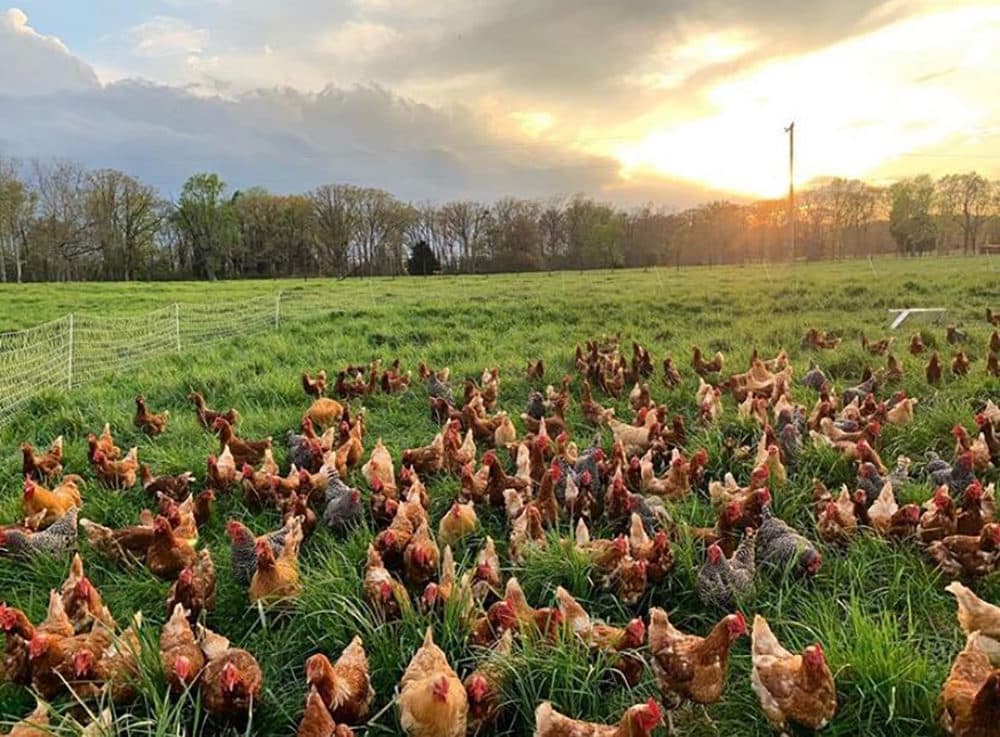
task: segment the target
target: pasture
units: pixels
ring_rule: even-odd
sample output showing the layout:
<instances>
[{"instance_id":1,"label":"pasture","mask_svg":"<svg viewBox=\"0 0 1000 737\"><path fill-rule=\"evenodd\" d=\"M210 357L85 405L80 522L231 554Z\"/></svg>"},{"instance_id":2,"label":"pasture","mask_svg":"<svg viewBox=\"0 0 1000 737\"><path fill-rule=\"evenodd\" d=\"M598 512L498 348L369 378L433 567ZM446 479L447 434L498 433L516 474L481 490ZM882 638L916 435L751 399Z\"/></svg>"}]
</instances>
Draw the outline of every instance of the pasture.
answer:
<instances>
[{"instance_id":1,"label":"pasture","mask_svg":"<svg viewBox=\"0 0 1000 737\"><path fill-rule=\"evenodd\" d=\"M66 470L85 477L83 516L112 527L134 523L138 512L152 503L138 488L121 494L92 483L84 437L109 422L121 447L135 446L156 474L193 470L199 480L218 441L198 426L186 395L201 390L213 407L238 407L242 437L274 437L278 462L286 469L284 438L308 405L299 372L398 357L415 375L418 362L451 367L454 386L494 365L500 367L500 406L517 419L530 391L572 373L575 344L617 331L649 348L656 365L651 396L688 420L688 453L704 446L709 452L708 479L731 472L745 484L752 460L724 460L724 439L754 444L760 428L740 418L729 395L721 421L710 428L696 423L696 377L689 366L691 345L726 354L726 374L744 370L754 346L767 358L785 348L799 379L813 357L839 389L858 383L864 363L886 364L862 351L859 336L888 336L889 307L948 307L947 319L969 333L970 375L929 386L924 379L925 358L908 355L905 341L918 330L929 348L951 358L943 326L912 319L897 330L894 351L906 374L882 393L900 389L920 399L912 425L884 428L881 454L889 466L899 453L919 461L928 449L952 458L954 423L971 428L975 408L988 398L1000 400L1000 380L986 377L986 306L1000 304L1000 276L988 259L875 260L873 273L868 262L547 274L219 283L55 284L0 287L0 330L19 329L72 312L121 316L175 303L233 302L282 290L293 305L276 329L204 346L192 345L71 392L50 386L0 431L0 523L20 518L20 441L44 447L59 433L66 437ZM774 583L763 576L742 611L764 615L789 649L820 641L835 672L842 706L825 735L937 735L937 698L953 657L965 641L955 622L955 602L917 544L895 544L861 533L844 550L820 546L825 563L815 580ZM373 620L360 600L361 574L371 529L362 528L340 541L321 526L302 548L303 592L292 612L276 618L249 606L245 590L231 579L225 521L236 516L258 533L279 526L277 513L249 513L236 494L221 497L201 539L211 548L219 574L218 605L206 623L256 655L265 672L265 697L253 716L252 734L291 734L301 716L305 693L304 660L316 651L335 657L355 633L362 636L371 661L377 715L359 735L401 735L391 701L402 670L433 620L437 639L462 677L479 658L454 622L417 614L387 625ZM530 735L534 709L545 698L573 717L609 722L656 691L649 672L632 693L610 683L606 665L567 636L555 646L516 646L506 714L492 735ZM518 575L533 606L553 605L556 585L566 586L594 615L619 626L655 605L667 608L677 628L704 635L723 613L704 610L693 590L704 548L682 535L672 541L678 562L665 584L652 587L634 610L598 588L586 562L564 553L556 538L570 534L565 525L550 533L549 547L503 573ZM115 710L119 730L137 735L218 734L224 729L202 718L192 700L169 700L155 654L155 634L163 620L166 585L141 568L126 570L84 549L85 565L120 624L142 609L151 638L142 691L134 706ZM749 645L746 637L735 644L725 696L706 712L686 706L674 716L681 735L767 735L771 733L749 684ZM425 387L416 381L407 393L366 397L368 450L381 436L397 462L402 449L427 444L438 429L429 416ZM811 506L814 477L833 489L853 484L857 470L834 452L807 446L786 487L773 491L778 515L815 540ZM48 591L64 580L69 562L24 564L0 558L0 600L24 609L34 621L43 617ZM480 508L481 529L455 549L460 571L470 564L487 533L496 539L505 563L506 524L502 510ZM170 409L169 430L153 440L133 427L134 396L141 391L155 410ZM715 519L703 490L669 508L676 522L710 526ZM445 475L428 480L434 525L453 500L459 480ZM29 691L4 684L0 689L0 715L25 715L34 705ZM799 345L810 325L843 337L839 348L814 354ZM568 415L571 434L583 448L596 432L580 416L578 379ZM685 381L677 390L664 387L659 361L672 353ZM921 477L906 486L899 502L924 502L932 488ZM974 586L983 599L1000 602L1000 576L993 574ZM545 359L545 382L528 382L523 369L528 359ZM630 419L627 396L617 401L598 393L597 400ZM794 382L795 400L811 409L816 393ZM995 469L982 476L984 482L1000 480ZM366 488L357 470L351 484Z\"/></svg>"}]
</instances>

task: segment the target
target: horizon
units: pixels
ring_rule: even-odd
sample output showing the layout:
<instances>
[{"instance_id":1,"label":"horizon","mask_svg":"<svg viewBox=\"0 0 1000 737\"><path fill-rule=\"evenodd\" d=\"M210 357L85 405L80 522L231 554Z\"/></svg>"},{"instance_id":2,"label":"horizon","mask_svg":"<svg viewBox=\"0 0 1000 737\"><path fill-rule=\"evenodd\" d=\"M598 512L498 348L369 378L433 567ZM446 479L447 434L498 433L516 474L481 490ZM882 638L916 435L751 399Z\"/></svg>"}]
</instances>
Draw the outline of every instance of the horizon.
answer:
<instances>
[{"instance_id":1,"label":"horizon","mask_svg":"<svg viewBox=\"0 0 1000 737\"><path fill-rule=\"evenodd\" d=\"M236 190L258 185L285 194L336 181L382 188L410 201L487 200L507 195L540 198L578 193L624 206L653 201L678 210L711 199L751 200L780 198L788 189L787 123L796 121L796 187L835 177L858 178L879 185L905 176L976 170L992 179L1000 176L1000 105L989 92L990 71L1000 67L1000 8L981 2L860 2L793 8L733 4L707 9L666 9L655 3L633 3L619 17L600 4L534 6L521 0L497 0L467 9L451 1L359 0L326 4L297 0L277 9L264 2L146 0L122 9L109 2L63 8L33 0L0 12L0 96L9 114L0 123L0 154L22 158L67 158L93 168L118 167L174 197L189 174L215 170Z\"/></svg>"}]
</instances>

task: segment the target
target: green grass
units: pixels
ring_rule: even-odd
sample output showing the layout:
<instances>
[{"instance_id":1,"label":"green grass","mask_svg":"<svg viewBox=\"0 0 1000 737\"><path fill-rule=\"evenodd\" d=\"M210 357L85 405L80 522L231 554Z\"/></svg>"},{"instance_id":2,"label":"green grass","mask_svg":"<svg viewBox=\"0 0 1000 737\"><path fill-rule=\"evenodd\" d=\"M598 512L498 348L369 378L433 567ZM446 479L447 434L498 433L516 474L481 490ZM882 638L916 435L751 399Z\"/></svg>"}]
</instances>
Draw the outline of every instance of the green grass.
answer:
<instances>
[{"instance_id":1,"label":"green grass","mask_svg":"<svg viewBox=\"0 0 1000 737\"><path fill-rule=\"evenodd\" d=\"M54 386L42 392L0 434L0 521L19 517L21 440L44 444L60 433L67 439L67 469L91 480L85 459L85 434L110 421L121 446L136 445L156 472L202 471L216 440L198 427L185 397L192 388L203 391L213 406L237 406L243 435L284 437L308 404L297 379L301 370L400 356L407 367L450 365L457 380L495 364L501 368L501 406L517 415L530 389L522 371L527 358L544 357L550 383L572 368L573 347L587 338L617 330L649 347L657 361L669 350L684 373L684 386L671 392L655 376L653 398L692 419L696 379L688 367L690 345L726 352L728 370L742 370L754 345L767 355L786 347L801 377L809 358L798 343L811 324L844 336L842 347L816 357L840 388L856 382L866 360L857 337L887 335L888 307L941 306L971 334L966 350L976 361L972 375L931 388L924 383L922 363L905 352L905 339L918 328L948 356L943 327L916 321L900 329L895 352L906 368L901 387L921 399L913 426L885 430L886 457L902 452L918 459L927 447L950 453L950 426L970 422L978 401L1000 397L1000 383L982 372L988 328L980 316L1000 289L1000 280L986 259L875 261L876 277L866 263L670 270L332 281L148 284L73 284L0 286L0 330L20 328L72 312L121 316L177 302L233 301L285 292L282 328L221 343L185 346L182 356L159 357L68 394ZM936 735L936 697L960 642L952 599L916 547L860 537L845 551L823 549L825 565L815 582L760 583L744 609L765 615L790 650L819 639L827 649L843 703L827 735ZM316 651L335 655L358 632L371 657L378 712L391 702L398 679L429 621L419 614L389 625L375 621L359 598L367 529L338 542L323 528L303 547L304 592L291 615L262 619L228 575L227 516L240 516L257 531L277 526L277 513L248 513L236 497L226 497L203 535L220 571L219 601L207 624L256 654L266 673L266 694L250 728L255 734L289 734L297 723L305 700L303 661ZM530 735L534 708L542 698L581 718L612 721L628 706L653 693L650 675L632 693L612 684L608 667L568 640L553 648L516 647L508 715L494 732L498 735ZM556 585L569 587L597 615L620 625L636 614L596 587L589 567L553 543L515 570L534 604L551 606ZM136 735L219 734L225 728L201 717L195 699L169 700L152 651L137 704L116 712L117 728ZM749 685L749 641L736 644L726 697L708 710L714 727L697 710L681 709L675 720L687 735L764 735L770 732ZM86 566L120 623L142 609L151 650L163 619L166 586L142 570L124 570L87 551ZM435 431L421 386L404 395L368 398L369 448L380 435L398 460L400 449L426 443ZM692 588L703 553L683 538L675 543L678 564L668 582L649 591L637 610L665 606L678 626L703 634L721 614L701 607ZM777 511L812 535L809 506L814 475L833 487L853 479L853 469L832 453L809 449L786 487L775 492ZM48 592L65 577L69 561L25 566L0 559L0 598L41 618ZM720 427L693 433L689 446L710 449L712 478L729 471L745 481L749 465L722 458L722 437L755 438L728 398ZM120 494L87 483L84 516L109 524L128 524L149 501L138 490ZM154 408L172 410L168 434L150 441L132 427L133 396L141 390ZM437 625L438 639L462 675L480 658L448 621ZM479 537L455 551L460 566L470 564L482 535L507 540L500 514L480 509L485 528ZM28 691L0 685L0 714L26 715L34 703ZM712 515L706 499L697 495L672 509L678 520L707 525ZM436 520L458 488L453 478L430 482ZM399 735L395 709L388 708L362 732L368 735ZM592 436L575 403L568 419L580 443ZM976 588L996 602L1000 596L1000 577L992 576ZM811 407L814 394L796 385L796 400ZM907 492L926 499L931 489L921 483ZM626 402L601 399L627 417Z\"/></svg>"}]
</instances>

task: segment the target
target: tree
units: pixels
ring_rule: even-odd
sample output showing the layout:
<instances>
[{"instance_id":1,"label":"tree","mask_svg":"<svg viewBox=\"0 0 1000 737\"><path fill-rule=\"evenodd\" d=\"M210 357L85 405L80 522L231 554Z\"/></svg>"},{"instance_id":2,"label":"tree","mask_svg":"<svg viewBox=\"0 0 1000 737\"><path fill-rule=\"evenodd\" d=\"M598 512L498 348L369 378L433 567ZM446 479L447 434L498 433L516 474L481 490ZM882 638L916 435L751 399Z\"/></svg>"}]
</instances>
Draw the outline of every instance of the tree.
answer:
<instances>
[{"instance_id":1,"label":"tree","mask_svg":"<svg viewBox=\"0 0 1000 737\"><path fill-rule=\"evenodd\" d=\"M107 169L90 173L86 206L92 237L101 256L101 272L106 278L132 280L140 264L147 263L153 248L154 237L161 224L155 190L120 171Z\"/></svg>"},{"instance_id":2,"label":"tree","mask_svg":"<svg viewBox=\"0 0 1000 737\"><path fill-rule=\"evenodd\" d=\"M43 279L69 279L77 277L78 262L92 254L95 247L88 237L90 226L86 204L87 196L88 174L81 166L69 161L46 163L34 161L32 165L33 183L36 200L35 216L29 225L29 232L24 244L30 243L30 251L25 248L25 259L34 276Z\"/></svg>"},{"instance_id":3,"label":"tree","mask_svg":"<svg viewBox=\"0 0 1000 737\"><path fill-rule=\"evenodd\" d=\"M944 177L937 183L936 200L938 211L944 221L943 227L956 226L961 232L963 253L976 252L979 236L988 217L991 197L989 181L975 172L962 174L952 174Z\"/></svg>"},{"instance_id":4,"label":"tree","mask_svg":"<svg viewBox=\"0 0 1000 737\"><path fill-rule=\"evenodd\" d=\"M889 195L891 206L889 217L890 221L890 232L897 245L899 254L912 255L925 252L934 248L938 231L930 212L934 198L934 184L929 176L924 175L898 181L889 188Z\"/></svg>"},{"instance_id":5,"label":"tree","mask_svg":"<svg viewBox=\"0 0 1000 737\"><path fill-rule=\"evenodd\" d=\"M221 268L224 275L231 272L233 260L233 251L238 235L232 202L225 198L226 184L214 173L193 174L184 184L172 218L177 227L194 274L215 281Z\"/></svg>"},{"instance_id":6,"label":"tree","mask_svg":"<svg viewBox=\"0 0 1000 737\"><path fill-rule=\"evenodd\" d=\"M407 270L410 275L417 275L424 276L432 274L440 270L440 263L430 246L424 239L416 242L411 251L407 264Z\"/></svg>"},{"instance_id":7,"label":"tree","mask_svg":"<svg viewBox=\"0 0 1000 737\"><path fill-rule=\"evenodd\" d=\"M17 282L21 283L24 263L22 252L30 222L35 208L36 198L26 182L21 178L18 163L13 160L0 158L0 280L8 282L7 262L8 256L13 263Z\"/></svg>"}]
</instances>

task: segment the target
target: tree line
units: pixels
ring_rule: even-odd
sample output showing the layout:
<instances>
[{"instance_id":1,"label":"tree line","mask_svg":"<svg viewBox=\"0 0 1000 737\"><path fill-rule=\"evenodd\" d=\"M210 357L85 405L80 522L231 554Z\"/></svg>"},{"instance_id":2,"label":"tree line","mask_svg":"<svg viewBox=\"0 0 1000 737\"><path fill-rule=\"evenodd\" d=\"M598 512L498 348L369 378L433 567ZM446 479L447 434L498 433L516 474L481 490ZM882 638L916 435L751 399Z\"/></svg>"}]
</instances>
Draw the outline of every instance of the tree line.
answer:
<instances>
[{"instance_id":1,"label":"tree line","mask_svg":"<svg viewBox=\"0 0 1000 737\"><path fill-rule=\"evenodd\" d=\"M796 197L794 249L790 233L791 211L786 200L715 201L677 212L654 204L625 209L581 195L538 200L507 197L489 203L466 200L438 204L406 202L381 189L344 184L324 185L301 194L275 194L260 188L232 191L216 173L191 175L173 202L131 175L112 169L89 170L71 161L26 162L0 157L0 281L15 281L251 278L255 277L385 275L404 273L408 263L431 264L448 273L632 267L860 257L893 252L905 255L958 250L974 254L983 243L1000 241L1000 185L972 172L941 177L917 176L880 188L858 180L833 179L814 185Z\"/></svg>"}]
</instances>

